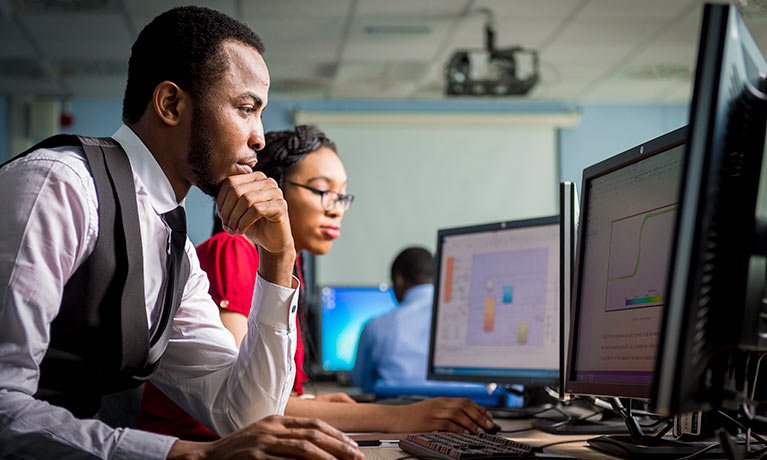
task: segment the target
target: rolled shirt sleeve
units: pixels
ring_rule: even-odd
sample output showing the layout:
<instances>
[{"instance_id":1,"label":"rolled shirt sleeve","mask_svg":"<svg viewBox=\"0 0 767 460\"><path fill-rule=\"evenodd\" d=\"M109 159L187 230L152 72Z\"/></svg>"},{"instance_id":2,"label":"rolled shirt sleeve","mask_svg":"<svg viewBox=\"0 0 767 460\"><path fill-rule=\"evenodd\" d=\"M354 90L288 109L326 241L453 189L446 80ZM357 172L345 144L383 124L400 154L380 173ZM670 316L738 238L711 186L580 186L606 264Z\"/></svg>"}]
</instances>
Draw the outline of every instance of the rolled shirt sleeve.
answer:
<instances>
[{"instance_id":1,"label":"rolled shirt sleeve","mask_svg":"<svg viewBox=\"0 0 767 460\"><path fill-rule=\"evenodd\" d=\"M248 324L248 330L238 351L231 333L221 324L219 311L208 294L208 281L205 273L200 268L194 249L188 241L187 251L192 267L192 274L185 290L185 296L174 320L172 336L158 372L152 381L175 402L211 430L223 436L269 415L283 414L290 394L295 373L295 366L291 357L296 353L296 307L298 299L298 280L294 279L295 288L287 288L268 282L257 274Z\"/></svg>"}]
</instances>

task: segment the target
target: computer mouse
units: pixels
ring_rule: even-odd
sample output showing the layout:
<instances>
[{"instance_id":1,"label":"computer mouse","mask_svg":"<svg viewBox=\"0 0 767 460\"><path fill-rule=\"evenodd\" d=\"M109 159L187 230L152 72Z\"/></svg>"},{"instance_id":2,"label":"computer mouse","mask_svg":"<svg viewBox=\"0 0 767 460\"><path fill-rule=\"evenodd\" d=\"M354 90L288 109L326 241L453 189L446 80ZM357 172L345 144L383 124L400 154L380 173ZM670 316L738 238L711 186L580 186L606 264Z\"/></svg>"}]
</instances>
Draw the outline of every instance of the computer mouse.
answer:
<instances>
[{"instance_id":1,"label":"computer mouse","mask_svg":"<svg viewBox=\"0 0 767 460\"><path fill-rule=\"evenodd\" d=\"M488 429L489 428L486 428L484 429L486 433L494 435L501 431L501 429L500 425L499 425L494 422L493 423L493 427Z\"/></svg>"}]
</instances>

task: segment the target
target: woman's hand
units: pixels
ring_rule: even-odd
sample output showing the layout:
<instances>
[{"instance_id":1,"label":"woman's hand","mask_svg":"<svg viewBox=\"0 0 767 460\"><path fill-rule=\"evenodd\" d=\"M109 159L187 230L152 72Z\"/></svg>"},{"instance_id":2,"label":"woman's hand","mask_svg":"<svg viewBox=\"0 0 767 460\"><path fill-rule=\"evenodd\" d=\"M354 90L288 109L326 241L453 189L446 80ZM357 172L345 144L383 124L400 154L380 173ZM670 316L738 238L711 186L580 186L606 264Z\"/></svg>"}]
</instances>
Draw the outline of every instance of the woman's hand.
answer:
<instances>
[{"instance_id":1,"label":"woman's hand","mask_svg":"<svg viewBox=\"0 0 767 460\"><path fill-rule=\"evenodd\" d=\"M439 397L403 406L392 406L394 413L391 431L400 433L413 432L445 431L456 432L469 432L477 434L493 427L492 416L482 407L467 398L445 398Z\"/></svg>"}]
</instances>

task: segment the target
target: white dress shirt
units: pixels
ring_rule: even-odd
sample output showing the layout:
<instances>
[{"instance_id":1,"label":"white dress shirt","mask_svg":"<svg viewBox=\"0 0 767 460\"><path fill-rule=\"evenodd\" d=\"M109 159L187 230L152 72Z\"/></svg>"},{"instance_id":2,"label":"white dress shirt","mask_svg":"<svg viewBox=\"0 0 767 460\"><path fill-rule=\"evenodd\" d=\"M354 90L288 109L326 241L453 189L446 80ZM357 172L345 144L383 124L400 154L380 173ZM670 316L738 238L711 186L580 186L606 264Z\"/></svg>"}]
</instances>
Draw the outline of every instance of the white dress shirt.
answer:
<instances>
[{"instance_id":1,"label":"white dress shirt","mask_svg":"<svg viewBox=\"0 0 767 460\"><path fill-rule=\"evenodd\" d=\"M176 438L129 429L113 429L99 421L76 419L66 410L35 399L40 363L49 344L51 323L59 311L64 284L93 251L98 233L98 204L94 182L81 148L68 147L51 150L40 149L0 169L0 215L5 223L0 226L0 458L27 459L55 458L164 459ZM180 307L173 319L170 341L153 382L195 418L223 436L266 416L283 413L291 391L295 371L292 357L296 346L295 307L298 295L297 279L290 290L257 277L247 334L238 350L230 332L221 325L218 309L208 294L208 278L200 266L193 245L187 238L185 249L191 267ZM160 215L178 206L172 187L153 156L131 129L124 125L113 135L128 154L135 184L143 252L145 294L148 328L160 314L155 307L165 271L166 246L170 230Z\"/></svg>"}]
</instances>

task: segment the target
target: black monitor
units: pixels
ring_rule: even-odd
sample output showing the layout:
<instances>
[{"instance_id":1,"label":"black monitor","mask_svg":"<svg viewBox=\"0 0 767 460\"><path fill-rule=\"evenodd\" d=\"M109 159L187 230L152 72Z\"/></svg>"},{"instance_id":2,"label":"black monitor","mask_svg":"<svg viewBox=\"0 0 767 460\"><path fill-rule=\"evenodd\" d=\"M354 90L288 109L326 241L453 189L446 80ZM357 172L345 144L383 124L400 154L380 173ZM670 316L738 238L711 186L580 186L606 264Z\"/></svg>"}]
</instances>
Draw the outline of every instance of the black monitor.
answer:
<instances>
[{"instance_id":1,"label":"black monitor","mask_svg":"<svg viewBox=\"0 0 767 460\"><path fill-rule=\"evenodd\" d=\"M559 216L547 217L439 230L435 259L436 269L428 374L429 380L451 380L506 384L542 385L557 385L559 370L559 343L560 313L559 280L560 273Z\"/></svg>"},{"instance_id":2,"label":"black monitor","mask_svg":"<svg viewBox=\"0 0 767 460\"><path fill-rule=\"evenodd\" d=\"M568 399L565 390L565 383L567 356L567 350L569 339L570 311L571 307L573 276L573 270L577 240L577 233L580 209L578 203L576 183L564 180L560 185L560 313L560 362L559 385L559 395L562 400Z\"/></svg>"},{"instance_id":3,"label":"black monitor","mask_svg":"<svg viewBox=\"0 0 767 460\"><path fill-rule=\"evenodd\" d=\"M708 5L704 7L690 117L689 140L684 159L678 217L673 228L673 250L666 294L668 299L660 335L651 406L659 413L669 414L727 406L732 407L740 401L751 398L756 352L765 350L764 334L767 329L764 304L767 244L767 200L763 157L767 100L765 82L767 63L734 5Z\"/></svg>"},{"instance_id":4,"label":"black monitor","mask_svg":"<svg viewBox=\"0 0 767 460\"><path fill-rule=\"evenodd\" d=\"M321 287L320 338L321 362L323 371L335 373L352 371L355 363L357 347L362 329L369 320L387 313L396 308L397 302L392 290L384 286L344 286L335 285Z\"/></svg>"},{"instance_id":5,"label":"black monitor","mask_svg":"<svg viewBox=\"0 0 767 460\"><path fill-rule=\"evenodd\" d=\"M680 128L621 153L584 170L582 182L583 190L574 276L565 391L572 394L646 399L650 397L655 360L655 348L666 297L666 273L671 250L672 232L678 205L678 193L687 128Z\"/></svg>"}]
</instances>

